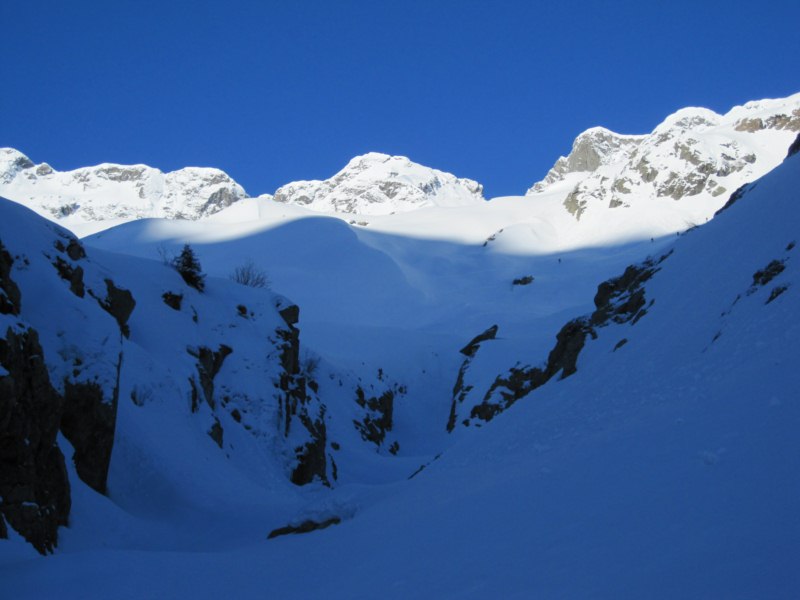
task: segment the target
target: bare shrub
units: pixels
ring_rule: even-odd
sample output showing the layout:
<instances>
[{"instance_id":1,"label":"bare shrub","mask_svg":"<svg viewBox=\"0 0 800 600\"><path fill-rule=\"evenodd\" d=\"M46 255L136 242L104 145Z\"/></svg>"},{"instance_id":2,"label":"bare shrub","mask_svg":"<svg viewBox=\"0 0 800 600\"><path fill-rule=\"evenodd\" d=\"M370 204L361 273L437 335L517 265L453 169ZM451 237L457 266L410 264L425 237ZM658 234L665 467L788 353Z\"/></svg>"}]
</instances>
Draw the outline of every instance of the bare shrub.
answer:
<instances>
[{"instance_id":1,"label":"bare shrub","mask_svg":"<svg viewBox=\"0 0 800 600\"><path fill-rule=\"evenodd\" d=\"M255 288L265 288L269 286L269 279L265 271L259 267L251 260L247 260L245 263L235 268L230 275L230 279L240 284Z\"/></svg>"}]
</instances>

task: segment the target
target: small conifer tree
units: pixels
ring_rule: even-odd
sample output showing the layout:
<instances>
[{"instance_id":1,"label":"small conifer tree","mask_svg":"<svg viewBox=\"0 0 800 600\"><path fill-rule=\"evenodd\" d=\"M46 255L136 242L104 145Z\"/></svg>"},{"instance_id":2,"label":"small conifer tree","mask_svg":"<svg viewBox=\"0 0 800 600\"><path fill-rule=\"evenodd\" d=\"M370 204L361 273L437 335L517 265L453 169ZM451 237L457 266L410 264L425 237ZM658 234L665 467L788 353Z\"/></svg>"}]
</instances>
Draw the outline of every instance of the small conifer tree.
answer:
<instances>
[{"instance_id":1,"label":"small conifer tree","mask_svg":"<svg viewBox=\"0 0 800 600\"><path fill-rule=\"evenodd\" d=\"M202 273L201 266L193 250L189 244L185 244L183 249L180 254L173 259L172 264L188 285L202 292L204 289L204 284L205 274Z\"/></svg>"}]
</instances>

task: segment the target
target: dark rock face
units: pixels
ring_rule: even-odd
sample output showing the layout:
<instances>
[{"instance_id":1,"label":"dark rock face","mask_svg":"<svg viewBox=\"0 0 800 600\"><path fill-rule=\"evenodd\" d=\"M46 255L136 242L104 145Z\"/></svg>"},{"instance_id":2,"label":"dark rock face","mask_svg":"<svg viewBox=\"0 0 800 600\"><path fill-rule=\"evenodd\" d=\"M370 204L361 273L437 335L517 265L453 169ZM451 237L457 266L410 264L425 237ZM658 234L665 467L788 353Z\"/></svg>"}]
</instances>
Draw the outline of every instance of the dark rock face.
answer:
<instances>
[{"instance_id":1,"label":"dark rock face","mask_svg":"<svg viewBox=\"0 0 800 600\"><path fill-rule=\"evenodd\" d=\"M300 425L305 431L308 440L294 448L296 464L292 471L290 478L295 485L305 485L317 479L326 485L331 485L328 475L326 410L309 388L307 379L298 373L292 374L285 372L280 375L279 387L282 393L279 406L282 419L284 436L288 438L294 426Z\"/></svg>"},{"instance_id":2,"label":"dark rock face","mask_svg":"<svg viewBox=\"0 0 800 600\"><path fill-rule=\"evenodd\" d=\"M74 238L70 238L70 239L66 248L66 252L70 259L76 261L85 258L86 256L85 250L81 244Z\"/></svg>"},{"instance_id":3,"label":"dark rock face","mask_svg":"<svg viewBox=\"0 0 800 600\"><path fill-rule=\"evenodd\" d=\"M556 342L543 366L513 366L507 373L496 378L480 403L472 407L468 418L463 420L463 425L470 425L470 419L490 420L519 400L561 373L560 380L577 372L577 360L588 338L596 339L597 329L612 324L635 323L646 314L649 307L646 302L644 284L659 270L659 266L670 254L666 254L657 260L650 259L638 265L629 266L622 275L599 284L594 300L596 309L592 314L572 320L563 326L556 336ZM460 371L454 390L454 396L447 428L451 432L457 421L457 407L464 402L472 387L463 385L466 371L476 351L472 341L462 352L468 356ZM491 329L475 339L493 339L496 331Z\"/></svg>"},{"instance_id":4,"label":"dark rock face","mask_svg":"<svg viewBox=\"0 0 800 600\"><path fill-rule=\"evenodd\" d=\"M474 357L483 342L495 339L498 331L498 325L495 324L474 338L464 347L459 352L467 357L463 362L460 368L456 382L453 389L450 413L446 427L448 432L452 432L456 423L458 406L463 403L473 386L464 384L465 376Z\"/></svg>"},{"instance_id":5,"label":"dark rock face","mask_svg":"<svg viewBox=\"0 0 800 600\"><path fill-rule=\"evenodd\" d=\"M534 279L533 275L528 275L516 278L512 281L512 285L519 286L529 285L529 284L533 283Z\"/></svg>"},{"instance_id":6,"label":"dark rock face","mask_svg":"<svg viewBox=\"0 0 800 600\"><path fill-rule=\"evenodd\" d=\"M363 389L359 385L356 390L357 396L356 400L359 405L368 411L361 421L354 421L354 425L361 435L362 439L380 446L383 442L387 434L392 428L393 409L395 396L395 392L390 389L375 397L367 397Z\"/></svg>"},{"instance_id":7,"label":"dark rock face","mask_svg":"<svg viewBox=\"0 0 800 600\"><path fill-rule=\"evenodd\" d=\"M310 440L294 450L298 463L291 475L291 482L297 485L304 485L312 482L316 477L325 484L330 485L327 473L327 457L326 453L327 435L325 420L325 409L323 405L318 419L312 419L308 412L304 411L298 415L300 422L310 435Z\"/></svg>"},{"instance_id":8,"label":"dark rock face","mask_svg":"<svg viewBox=\"0 0 800 600\"><path fill-rule=\"evenodd\" d=\"M618 323L625 323L632 320L636 321L644 315L645 297L643 284L651 278L658 270L657 266L669 255L664 255L657 261L650 259L639 265L632 265L626 268L622 276L614 278L600 284L594 300L596 309L590 318L591 325L601 326L611 321Z\"/></svg>"},{"instance_id":9,"label":"dark rock face","mask_svg":"<svg viewBox=\"0 0 800 600\"><path fill-rule=\"evenodd\" d=\"M787 257L781 260L775 259L764 267L753 274L753 282L751 286L747 291L747 295L751 295L757 292L759 288L766 286L782 273L786 267L785 263L789 259ZM770 295L764 304L769 304L789 289L789 285L783 284L774 287L770 292ZM787 253L795 247L792 241L786 248Z\"/></svg>"},{"instance_id":10,"label":"dark rock face","mask_svg":"<svg viewBox=\"0 0 800 600\"><path fill-rule=\"evenodd\" d=\"M197 349L191 348L187 349L188 353L198 359L197 368L200 389L203 393L204 399L212 410L215 408L214 391L214 379L223 365L225 358L233 352L232 348L222 343L217 351L212 351L210 348L203 346ZM192 412L197 412L199 405L199 394L197 388L198 384L195 379L191 379L192 393L191 403Z\"/></svg>"},{"instance_id":11,"label":"dark rock face","mask_svg":"<svg viewBox=\"0 0 800 600\"><path fill-rule=\"evenodd\" d=\"M0 314L5 314L18 315L21 307L21 296L19 288L10 276L11 268L13 264L14 260L0 240Z\"/></svg>"},{"instance_id":12,"label":"dark rock face","mask_svg":"<svg viewBox=\"0 0 800 600\"><path fill-rule=\"evenodd\" d=\"M282 366L287 375L297 375L299 372L299 356L300 352L299 331L295 326L299 321L299 307L295 304L278 310L280 315L288 327L275 330L280 339L282 349L280 358Z\"/></svg>"},{"instance_id":13,"label":"dark rock face","mask_svg":"<svg viewBox=\"0 0 800 600\"><path fill-rule=\"evenodd\" d=\"M561 380L577 372L577 359L585 344L587 336L596 337L594 330L584 317L569 322L559 331L556 337L556 344L549 354L546 368L544 373L548 380L561 371Z\"/></svg>"},{"instance_id":14,"label":"dark rock face","mask_svg":"<svg viewBox=\"0 0 800 600\"><path fill-rule=\"evenodd\" d=\"M800 151L800 135L799 133L794 142L790 146L788 151L787 158L792 156Z\"/></svg>"},{"instance_id":15,"label":"dark rock face","mask_svg":"<svg viewBox=\"0 0 800 600\"><path fill-rule=\"evenodd\" d=\"M211 428L208 432L208 434L212 439L216 443L220 449L223 447L223 438L224 432L219 420L215 418L215 420Z\"/></svg>"},{"instance_id":16,"label":"dark rock face","mask_svg":"<svg viewBox=\"0 0 800 600\"><path fill-rule=\"evenodd\" d=\"M16 332L9 328L4 339L0 338L0 364L9 374L0 377L0 499L0 521L4 520L42 554L53 551L57 543L57 527L66 525L71 505L69 484L63 456L56 443L63 401L51 384L36 331L31 329Z\"/></svg>"},{"instance_id":17,"label":"dark rock face","mask_svg":"<svg viewBox=\"0 0 800 600\"><path fill-rule=\"evenodd\" d=\"M58 235L67 240L66 246L62 240L57 240L54 244L55 247L59 252L64 253L73 261L77 261L86 257L85 250L78 240L68 234L61 232Z\"/></svg>"},{"instance_id":18,"label":"dark rock face","mask_svg":"<svg viewBox=\"0 0 800 600\"><path fill-rule=\"evenodd\" d=\"M788 285L779 285L772 289L770 295L765 303L765 304L769 304L782 294L788 289Z\"/></svg>"},{"instance_id":19,"label":"dark rock face","mask_svg":"<svg viewBox=\"0 0 800 600\"><path fill-rule=\"evenodd\" d=\"M82 267L73 263L86 257L84 247L74 238L64 233L60 233L61 239L55 241L54 246L57 251L69 259L67 260L60 256L56 257L52 264L56 269L60 277L70 283L70 290L78 297L83 298L85 294L85 288L83 280L84 271ZM64 244L63 239L67 239L67 245Z\"/></svg>"},{"instance_id":20,"label":"dark rock face","mask_svg":"<svg viewBox=\"0 0 800 600\"><path fill-rule=\"evenodd\" d=\"M516 366L510 369L508 375L497 377L484 397L483 402L473 407L470 413L470 418L488 421L520 399L546 383L561 371L561 380L577 371L577 359L584 346L587 336L597 337L587 318L580 318L569 322L560 330L556 337L556 344L549 354L545 368L533 367L520 368Z\"/></svg>"},{"instance_id":21,"label":"dark rock face","mask_svg":"<svg viewBox=\"0 0 800 600\"><path fill-rule=\"evenodd\" d=\"M313 531L323 529L341 522L341 518L335 516L320 522L309 520L304 521L298 525L288 525L274 530L268 535L268 539L272 539L283 535L307 533Z\"/></svg>"},{"instance_id":22,"label":"dark rock face","mask_svg":"<svg viewBox=\"0 0 800 600\"><path fill-rule=\"evenodd\" d=\"M471 363L471 358L469 358L462 363L459 371L456 382L453 389L453 394L451 402L451 407L446 428L449 433L455 428L457 417L457 412L458 406L464 402L467 396L473 389L473 385L464 385L464 379Z\"/></svg>"},{"instance_id":23,"label":"dark rock face","mask_svg":"<svg viewBox=\"0 0 800 600\"><path fill-rule=\"evenodd\" d=\"M292 326L296 325L299 321L299 307L296 305L291 305L286 307L279 310L280 315L286 323L287 325Z\"/></svg>"},{"instance_id":24,"label":"dark rock face","mask_svg":"<svg viewBox=\"0 0 800 600\"><path fill-rule=\"evenodd\" d=\"M276 334L278 338L279 358L282 368L277 385L280 391L279 402L280 421L283 435L288 439L294 426L303 427L307 440L303 444L293 447L296 463L291 472L290 479L295 485L305 485L317 479L326 485L330 485L328 470L326 409L316 396L318 387L311 377L311 369L301 370L299 330L294 325L299 322L299 308L296 304L277 308L287 327L277 329ZM331 460L332 475L335 479L335 467Z\"/></svg>"},{"instance_id":25,"label":"dark rock face","mask_svg":"<svg viewBox=\"0 0 800 600\"><path fill-rule=\"evenodd\" d=\"M745 184L738 188L729 198L725 205L714 213L715 218L734 204L745 195L745 193L751 189L754 184Z\"/></svg>"},{"instance_id":26,"label":"dark rock face","mask_svg":"<svg viewBox=\"0 0 800 600\"><path fill-rule=\"evenodd\" d=\"M59 429L75 448L74 460L79 477L96 491L104 493L114 437L121 357L117 365L117 382L107 398L97 382L77 382L78 369L63 381L64 391L61 395L52 384L36 331L20 324L7 330L4 339L0 338L0 363L7 374L0 377L0 510L6 523L21 534L41 553L52 551L57 541L57 527L66 524L70 508L70 489L63 455L56 442ZM80 242L61 233L62 238L55 241L55 249L61 254L51 261L60 276L69 282L72 293L81 298L85 297L82 267L73 263L86 257ZM0 252L0 307L5 314L20 314L21 292L11 278L12 256L3 248ZM109 292L104 308L118 315L122 326L132 310L132 299L128 292L116 288L109 280L107 284Z\"/></svg>"},{"instance_id":27,"label":"dark rock face","mask_svg":"<svg viewBox=\"0 0 800 600\"><path fill-rule=\"evenodd\" d=\"M123 335L128 338L130 334L127 322L135 307L136 303L130 291L116 287L114 283L111 279L105 279L107 294L105 300L98 301L103 309L115 318Z\"/></svg>"},{"instance_id":28,"label":"dark rock face","mask_svg":"<svg viewBox=\"0 0 800 600\"><path fill-rule=\"evenodd\" d=\"M183 298L183 294L176 294L172 292L166 292L161 296L165 304L174 310L179 311L181 310L181 307Z\"/></svg>"},{"instance_id":29,"label":"dark rock face","mask_svg":"<svg viewBox=\"0 0 800 600\"><path fill-rule=\"evenodd\" d=\"M458 352L468 357L473 357L479 348L481 343L485 341L495 339L498 329L498 325L495 324L474 338L463 348Z\"/></svg>"},{"instance_id":30,"label":"dark rock face","mask_svg":"<svg viewBox=\"0 0 800 600\"><path fill-rule=\"evenodd\" d=\"M88 485L100 494L105 494L107 490L107 479L114 439L119 388L115 388L113 398L104 398L103 390L95 382L75 383L65 382L63 412L61 420L61 431L70 442L75 450L73 458L78 476Z\"/></svg>"},{"instance_id":31,"label":"dark rock face","mask_svg":"<svg viewBox=\"0 0 800 600\"><path fill-rule=\"evenodd\" d=\"M80 266L74 266L60 257L57 257L53 265L56 269L60 277L69 283L70 291L78 297L83 298L85 294L85 288L83 280L83 268Z\"/></svg>"},{"instance_id":32,"label":"dark rock face","mask_svg":"<svg viewBox=\"0 0 800 600\"><path fill-rule=\"evenodd\" d=\"M773 260L762 269L753 274L753 287L766 285L782 272L784 271L785 267L783 261Z\"/></svg>"}]
</instances>

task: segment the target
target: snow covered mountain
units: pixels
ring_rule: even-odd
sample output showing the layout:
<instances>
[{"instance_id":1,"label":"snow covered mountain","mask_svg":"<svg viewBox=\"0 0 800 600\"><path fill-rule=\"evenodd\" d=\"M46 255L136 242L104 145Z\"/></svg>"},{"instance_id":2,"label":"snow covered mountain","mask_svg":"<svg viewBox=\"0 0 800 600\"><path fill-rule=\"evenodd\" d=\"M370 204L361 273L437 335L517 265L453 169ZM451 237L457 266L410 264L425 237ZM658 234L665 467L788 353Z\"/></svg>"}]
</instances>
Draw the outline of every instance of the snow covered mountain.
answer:
<instances>
[{"instance_id":1,"label":"snow covered mountain","mask_svg":"<svg viewBox=\"0 0 800 600\"><path fill-rule=\"evenodd\" d=\"M371 418L326 429L325 448L341 468L345 435L371 437L392 413L391 435L400 439L400 452L351 454L347 477L294 488L267 448L283 436L275 434L282 366L270 363L272 327L288 332L293 316L276 314L273 295L210 279L205 295L186 287L171 269L87 247L85 257L77 241L12 204L0 205L3 243L3 322L7 326L0 383L24 392L46 380L39 357L43 351L56 396L73 381L120 389L106 496L81 479L80 436L51 430L38 447L76 456L61 469L72 490L69 527L59 527L56 555L36 558L14 530L16 514L51 515L45 498L2 492L8 540L0 543L0 571L5 591L13 598L63 597L102 596L262 596L266 588L279 597L405 598L421 590L441 598L501 597L788 597L798 587L796 507L800 492L798 376L793 364L800 351L797 318L800 162L800 140L784 164L731 198L727 208L708 224L650 247L652 254L599 285L582 304L559 311L537 277L509 285L504 294L519 296L516 326L483 327L473 339L462 327L437 343L438 327L418 324L437 355L420 353L419 339L395 349L406 363L417 361L454 392L433 386L434 401L410 392L406 410L387 414L388 396L356 393L349 408L371 410ZM335 370L309 368L330 411L348 410ZM295 224L315 233L357 245L339 219L301 219ZM50 320L42 303L87 316L91 334L84 341L73 335L82 324ZM559 263L567 278L603 270L584 252ZM490 326L489 306L450 303L445 312L462 324L470 314ZM245 238L199 247L202 258L249 251ZM160 296L165 288L184 297L178 313ZM119 295L123 283L137 301L131 314ZM539 276L549 264L530 255L528 265ZM273 252L298 232L278 233ZM375 328L360 340L386 344ZM118 377L120 343L129 374ZM42 349L34 345L33 323L42 329ZM220 445L214 437L215 417L225 432ZM235 349L223 358L218 344L231 342ZM66 411L78 395L54 401ZM192 413L192 380L201 410ZM17 375L27 369L41 374L32 379ZM208 353L197 352L199 340L206 340ZM81 281L87 288L82 299L75 293ZM247 302L245 315L231 303ZM182 348L191 339L195 355Z\"/></svg>"},{"instance_id":2,"label":"snow covered mountain","mask_svg":"<svg viewBox=\"0 0 800 600\"><path fill-rule=\"evenodd\" d=\"M122 165L106 164L58 173L45 163L36 165L22 153L12 148L0 148L0 195L21 203L50 219L80 230L89 232L139 218L199 219L214 214L248 196L243 188L219 169L189 167L168 174L144 165ZM482 186L476 182L416 164L406 158L371 153L352 159L342 171L326 181L298 181L282 186L274 195L262 194L258 200L267 203L273 201L301 206L313 211L373 215L382 215L434 206L443 207L470 206L483 202ZM102 224L94 227L81 227L87 223Z\"/></svg>"},{"instance_id":3,"label":"snow covered mountain","mask_svg":"<svg viewBox=\"0 0 800 600\"><path fill-rule=\"evenodd\" d=\"M662 212L680 216L664 230L684 228L708 219L734 190L774 168L781 161L782 151L800 128L800 93L784 99L749 102L722 115L700 108L686 108L674 113L648 135L620 135L598 126L579 135L569 156L559 158L543 180L531 187L526 196L540 201L538 213L547 213L554 198L576 220L596 218L595 229L612 221L623 224L631 218L601 216L609 209L654 205L659 201L682 201L683 206L675 210L658 207L649 222L664 222ZM143 165L129 166L106 164L58 173L45 163L37 165L16 149L0 148L0 194L66 226L89 234L123 222L148 217L195 220L215 214L247 197L244 189L223 172L216 169L190 167L168 173ZM345 216L361 215L357 223L370 223L370 218L410 212L427 208L473 208L485 204L480 183L414 163L405 157L369 153L352 159L341 171L325 181L296 181L280 187L273 196L265 193L257 198L261 204L294 205L314 212ZM551 222L560 219L553 213L544 217Z\"/></svg>"},{"instance_id":4,"label":"snow covered mountain","mask_svg":"<svg viewBox=\"0 0 800 600\"><path fill-rule=\"evenodd\" d=\"M178 219L195 219L212 214L247 196L243 188L219 169L190 167L167 173L145 165L127 165L105 164L63 172L56 171L46 163L35 164L26 156L13 148L0 148L0 195L21 203L52 220L57 220L68 226L87 222L102 221L116 222L149 217L160 217Z\"/></svg>"},{"instance_id":5,"label":"snow covered mountain","mask_svg":"<svg viewBox=\"0 0 800 600\"><path fill-rule=\"evenodd\" d=\"M671 115L648 135L620 135L600 127L590 129L578 136L569 155L559 158L544 179L530 188L527 195L535 197L559 186L564 190L563 206L578 220L588 212L597 212L609 208L626 208L638 203L667 199L692 203L709 218L731 192L774 168L783 159L783 150L800 130L800 93L784 99L755 101L734 108L723 116L704 108L685 108Z\"/></svg>"},{"instance_id":6,"label":"snow covered mountain","mask_svg":"<svg viewBox=\"0 0 800 600\"><path fill-rule=\"evenodd\" d=\"M318 182L309 183L324 210L261 198L242 199L204 219L137 219L80 239L17 203L0 200L0 591L12 598L173 597L520 598L785 598L799 589L800 410L799 325L800 151L792 99L747 104L718 119L694 108L665 122L667 140L593 130L532 195L483 201L477 196L456 207L426 205L388 215L338 212ZM697 195L657 196L661 170L625 208L595 197L573 215L563 203L578 182L599 182L594 194L611 193L600 175L640 162L646 144L688 184L692 176L675 145L683 144L720 168L745 165L726 176L709 174ZM394 179L410 186L401 159L369 154L340 184L357 193ZM201 290L174 267L187 243L206 276ZM717 190L769 163L777 168L730 193ZM11 182L32 168L20 154L6 153ZM242 285L242 273L263 274L265 287ZM373 209L394 201L384 193Z\"/></svg>"},{"instance_id":7,"label":"snow covered mountain","mask_svg":"<svg viewBox=\"0 0 800 600\"><path fill-rule=\"evenodd\" d=\"M353 158L344 168L331 178L323 181L299 181L288 184L278 189L273 196L276 202L297 204L315 211L362 214L367 215L382 215L413 210L425 207L448 207L473 206L483 201L482 186L475 181L458 178L453 175L417 164L404 157L372 153Z\"/></svg>"}]
</instances>

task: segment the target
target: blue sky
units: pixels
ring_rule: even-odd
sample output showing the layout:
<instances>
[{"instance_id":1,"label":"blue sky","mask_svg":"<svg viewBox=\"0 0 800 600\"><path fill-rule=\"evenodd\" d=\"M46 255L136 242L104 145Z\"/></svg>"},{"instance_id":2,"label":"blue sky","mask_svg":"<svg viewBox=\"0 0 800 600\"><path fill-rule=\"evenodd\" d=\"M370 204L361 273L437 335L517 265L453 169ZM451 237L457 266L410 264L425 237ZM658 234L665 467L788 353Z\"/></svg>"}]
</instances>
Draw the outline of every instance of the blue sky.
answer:
<instances>
[{"instance_id":1,"label":"blue sky","mask_svg":"<svg viewBox=\"0 0 800 600\"><path fill-rule=\"evenodd\" d=\"M146 163L166 171L188 165L215 166L227 171L254 196L293 180L329 177L357 154L376 151L409 156L412 160L484 183L487 197L522 193L568 150L575 135L599 124L623 133L646 133L680 106L699 105L723 112L750 99L785 96L800 90L800 3L795 1L743 2L599 2L405 1L155 2L150 0L103 2L1 1L2 40L0 146L12 146L61 170L103 162Z\"/></svg>"}]
</instances>

